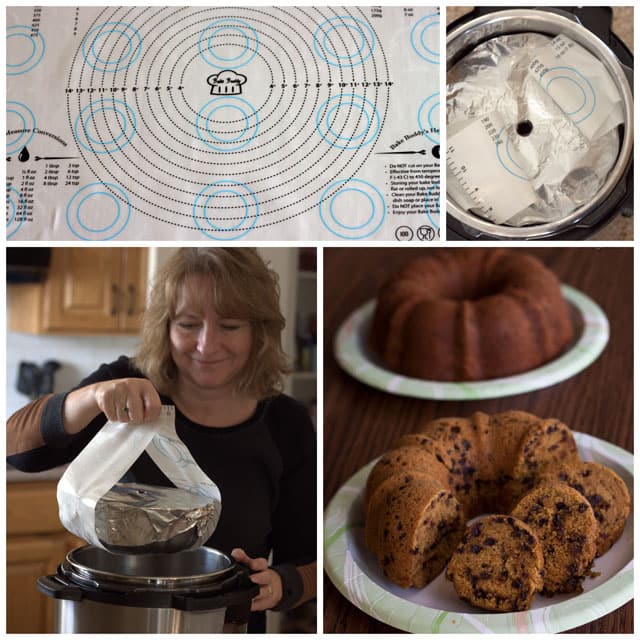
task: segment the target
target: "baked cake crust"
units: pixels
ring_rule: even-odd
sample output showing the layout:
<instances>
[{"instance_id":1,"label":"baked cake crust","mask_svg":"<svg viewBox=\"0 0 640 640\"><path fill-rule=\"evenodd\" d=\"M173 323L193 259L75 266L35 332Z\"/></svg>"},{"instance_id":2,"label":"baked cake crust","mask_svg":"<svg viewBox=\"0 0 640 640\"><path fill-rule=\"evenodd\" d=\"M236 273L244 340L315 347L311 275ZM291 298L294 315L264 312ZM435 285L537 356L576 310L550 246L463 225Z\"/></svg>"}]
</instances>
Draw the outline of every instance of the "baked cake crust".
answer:
<instances>
[{"instance_id":1,"label":"baked cake crust","mask_svg":"<svg viewBox=\"0 0 640 640\"><path fill-rule=\"evenodd\" d=\"M528 253L498 248L473 248L433 251L412 261L388 279L379 291L371 335L372 346L389 369L410 377L441 381L466 381L497 378L528 371L556 357L570 342L574 333L569 308L562 295L558 278L540 261Z\"/></svg>"},{"instance_id":2,"label":"baked cake crust","mask_svg":"<svg viewBox=\"0 0 640 640\"><path fill-rule=\"evenodd\" d=\"M440 573L457 545L468 519L489 513L516 517L532 530L539 541L544 558L552 558L557 571L549 564L545 569L544 590L548 593L577 591L589 571L596 553L603 553L621 534L630 511L630 499L624 483L613 471L595 463L581 462L570 427L555 419L542 419L523 411L509 411L493 415L477 412L467 418L455 417L432 420L423 426L418 433L404 435L372 468L366 490L365 542L378 560L386 576L398 586L422 588ZM527 597L500 592L500 602L490 597L470 597L467 588L465 597L482 607L502 611L505 606L521 607L533 597L534 590L527 591Z\"/></svg>"}]
</instances>

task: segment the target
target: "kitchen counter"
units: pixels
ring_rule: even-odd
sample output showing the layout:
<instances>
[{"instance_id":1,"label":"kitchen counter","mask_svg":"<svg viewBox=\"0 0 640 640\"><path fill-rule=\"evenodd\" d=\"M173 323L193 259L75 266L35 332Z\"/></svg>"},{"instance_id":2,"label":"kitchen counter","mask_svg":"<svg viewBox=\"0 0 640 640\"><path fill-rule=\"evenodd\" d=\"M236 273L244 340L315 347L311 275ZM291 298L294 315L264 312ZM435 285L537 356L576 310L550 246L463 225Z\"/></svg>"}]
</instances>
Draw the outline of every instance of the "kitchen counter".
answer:
<instances>
[{"instance_id":1,"label":"kitchen counter","mask_svg":"<svg viewBox=\"0 0 640 640\"><path fill-rule=\"evenodd\" d=\"M406 247L401 249L348 249L326 248L324 254L324 291L324 321L324 497L326 505L343 484L364 465L392 447L401 434L413 432L431 418L457 415L469 415L477 410L489 413L518 409L546 417L557 417L574 429L611 442L633 452L633 248L533 248L519 249L538 256L566 283L585 293L601 306L610 322L610 340L601 356L590 366L575 376L556 385L527 394L483 401L430 401L392 395L367 386L340 369L332 352L333 341L337 330L348 314L373 297L382 281L398 267L426 250ZM345 599L325 575L324 628L325 633L398 633L395 629L368 616ZM633 603L629 602L613 612L571 631L577 633L633 633Z\"/></svg>"}]
</instances>

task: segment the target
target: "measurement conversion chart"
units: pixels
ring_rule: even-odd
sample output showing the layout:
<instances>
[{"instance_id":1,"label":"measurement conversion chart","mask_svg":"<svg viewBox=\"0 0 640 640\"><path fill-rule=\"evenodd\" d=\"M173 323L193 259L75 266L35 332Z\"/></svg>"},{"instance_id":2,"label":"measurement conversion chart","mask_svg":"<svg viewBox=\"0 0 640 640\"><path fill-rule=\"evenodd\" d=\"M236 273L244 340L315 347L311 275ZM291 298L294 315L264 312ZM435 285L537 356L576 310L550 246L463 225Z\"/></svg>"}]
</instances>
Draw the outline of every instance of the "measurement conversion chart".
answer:
<instances>
[{"instance_id":1,"label":"measurement conversion chart","mask_svg":"<svg viewBox=\"0 0 640 640\"><path fill-rule=\"evenodd\" d=\"M146 240L434 240L439 235L439 12L431 7L233 7L8 7L6 37L6 102L7 238L11 240L131 241Z\"/></svg>"}]
</instances>

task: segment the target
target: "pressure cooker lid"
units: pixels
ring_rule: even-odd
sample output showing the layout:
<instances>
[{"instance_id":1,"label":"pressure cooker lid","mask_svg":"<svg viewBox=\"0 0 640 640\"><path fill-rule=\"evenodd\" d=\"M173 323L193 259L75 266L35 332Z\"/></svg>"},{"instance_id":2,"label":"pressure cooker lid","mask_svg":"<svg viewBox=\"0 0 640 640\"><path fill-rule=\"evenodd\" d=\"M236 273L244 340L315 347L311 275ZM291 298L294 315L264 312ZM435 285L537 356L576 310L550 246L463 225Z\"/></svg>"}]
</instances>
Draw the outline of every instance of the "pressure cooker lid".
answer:
<instances>
[{"instance_id":1,"label":"pressure cooker lid","mask_svg":"<svg viewBox=\"0 0 640 640\"><path fill-rule=\"evenodd\" d=\"M135 555L115 554L93 546L84 546L69 552L60 568L63 575L75 583L92 587L109 586L139 586L149 590L160 590L190 588L219 582L227 578L237 570L238 565L230 556L213 548L203 547L192 550L168 554L153 554Z\"/></svg>"},{"instance_id":2,"label":"pressure cooker lid","mask_svg":"<svg viewBox=\"0 0 640 640\"><path fill-rule=\"evenodd\" d=\"M447 212L467 229L493 236L516 238L546 237L593 216L614 195L620 203L620 184L625 188L630 169L633 134L633 101L626 70L601 39L566 14L539 10L511 10L489 13L457 26L448 34L447 119Z\"/></svg>"}]
</instances>

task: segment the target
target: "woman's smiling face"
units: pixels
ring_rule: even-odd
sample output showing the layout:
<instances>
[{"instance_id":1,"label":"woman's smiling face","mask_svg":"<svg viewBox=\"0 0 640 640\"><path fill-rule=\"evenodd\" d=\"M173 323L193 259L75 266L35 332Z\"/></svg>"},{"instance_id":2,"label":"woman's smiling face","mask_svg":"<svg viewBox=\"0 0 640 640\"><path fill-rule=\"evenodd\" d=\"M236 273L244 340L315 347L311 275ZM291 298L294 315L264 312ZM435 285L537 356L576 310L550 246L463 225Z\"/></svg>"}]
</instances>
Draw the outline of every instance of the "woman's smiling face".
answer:
<instances>
[{"instance_id":1,"label":"woman's smiling face","mask_svg":"<svg viewBox=\"0 0 640 640\"><path fill-rule=\"evenodd\" d=\"M185 282L177 302L174 316L170 323L169 331L171 354L178 371L178 386L185 384L198 388L203 391L224 388L233 390L250 357L252 345L252 330L250 321L242 319L221 317L210 302L206 302L207 296L205 292L210 284L205 277L192 276Z\"/></svg>"}]
</instances>

